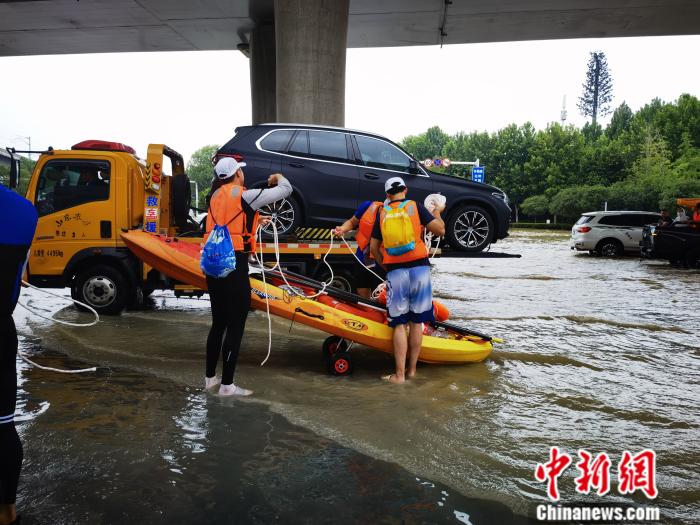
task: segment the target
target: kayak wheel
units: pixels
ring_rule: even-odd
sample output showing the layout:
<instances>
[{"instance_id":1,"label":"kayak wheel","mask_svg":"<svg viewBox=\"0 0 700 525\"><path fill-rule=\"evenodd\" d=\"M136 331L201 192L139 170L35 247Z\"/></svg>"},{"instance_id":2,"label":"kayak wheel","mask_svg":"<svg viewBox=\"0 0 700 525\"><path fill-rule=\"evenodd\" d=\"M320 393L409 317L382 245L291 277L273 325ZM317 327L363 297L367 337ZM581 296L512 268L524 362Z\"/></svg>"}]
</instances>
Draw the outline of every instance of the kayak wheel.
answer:
<instances>
[{"instance_id":1,"label":"kayak wheel","mask_svg":"<svg viewBox=\"0 0 700 525\"><path fill-rule=\"evenodd\" d=\"M328 361L329 367L329 371L332 375L339 376L346 376L352 374L352 359L349 352L340 352L330 356Z\"/></svg>"},{"instance_id":2,"label":"kayak wheel","mask_svg":"<svg viewBox=\"0 0 700 525\"><path fill-rule=\"evenodd\" d=\"M323 342L322 349L323 355L326 359L339 352L346 352L348 348L348 342L338 336L330 336Z\"/></svg>"}]
</instances>

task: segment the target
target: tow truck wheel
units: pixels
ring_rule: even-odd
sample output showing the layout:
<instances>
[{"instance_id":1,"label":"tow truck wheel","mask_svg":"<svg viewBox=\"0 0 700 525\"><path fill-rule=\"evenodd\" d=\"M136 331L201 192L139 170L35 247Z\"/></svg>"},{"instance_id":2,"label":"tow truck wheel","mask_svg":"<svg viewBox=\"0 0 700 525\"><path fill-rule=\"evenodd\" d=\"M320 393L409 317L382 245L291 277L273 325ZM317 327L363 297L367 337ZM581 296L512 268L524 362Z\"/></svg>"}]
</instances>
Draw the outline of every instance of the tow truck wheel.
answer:
<instances>
[{"instance_id":1,"label":"tow truck wheel","mask_svg":"<svg viewBox=\"0 0 700 525\"><path fill-rule=\"evenodd\" d=\"M322 347L323 357L328 358L335 354L339 352L347 352L348 345L346 341L337 336L329 336L323 343Z\"/></svg>"},{"instance_id":2,"label":"tow truck wheel","mask_svg":"<svg viewBox=\"0 0 700 525\"><path fill-rule=\"evenodd\" d=\"M329 371L332 375L339 376L346 376L351 374L353 366L351 356L349 352L340 352L333 355L329 359Z\"/></svg>"},{"instance_id":3,"label":"tow truck wheel","mask_svg":"<svg viewBox=\"0 0 700 525\"><path fill-rule=\"evenodd\" d=\"M127 279L116 269L107 265L96 265L85 268L77 275L71 289L71 296L95 309L100 314L116 315L120 313L126 306L130 293Z\"/></svg>"}]
</instances>

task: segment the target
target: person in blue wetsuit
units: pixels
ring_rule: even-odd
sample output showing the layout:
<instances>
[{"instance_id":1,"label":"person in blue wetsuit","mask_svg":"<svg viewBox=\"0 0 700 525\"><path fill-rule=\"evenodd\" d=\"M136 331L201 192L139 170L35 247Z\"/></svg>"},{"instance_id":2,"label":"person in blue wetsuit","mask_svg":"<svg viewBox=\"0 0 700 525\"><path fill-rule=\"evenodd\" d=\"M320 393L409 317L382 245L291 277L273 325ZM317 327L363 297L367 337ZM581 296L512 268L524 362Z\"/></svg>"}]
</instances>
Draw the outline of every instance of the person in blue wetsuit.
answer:
<instances>
[{"instance_id":1,"label":"person in blue wetsuit","mask_svg":"<svg viewBox=\"0 0 700 525\"><path fill-rule=\"evenodd\" d=\"M0 184L0 217L3 226L0 230L0 525L5 525L16 522L16 494L23 456L22 446L14 425L14 416L17 390L16 357L18 342L16 330L12 315L19 296L22 274L37 224L37 212L31 203L13 191Z\"/></svg>"}]
</instances>

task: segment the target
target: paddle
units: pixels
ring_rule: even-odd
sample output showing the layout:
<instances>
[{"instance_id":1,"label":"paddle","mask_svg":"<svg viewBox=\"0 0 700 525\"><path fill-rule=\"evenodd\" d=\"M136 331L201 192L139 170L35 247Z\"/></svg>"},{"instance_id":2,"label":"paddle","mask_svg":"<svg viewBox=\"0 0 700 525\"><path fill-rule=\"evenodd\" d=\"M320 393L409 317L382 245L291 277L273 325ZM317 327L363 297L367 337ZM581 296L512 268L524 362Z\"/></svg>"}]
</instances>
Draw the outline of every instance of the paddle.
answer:
<instances>
[{"instance_id":1,"label":"paddle","mask_svg":"<svg viewBox=\"0 0 700 525\"><path fill-rule=\"evenodd\" d=\"M328 286L326 286L324 292L331 297L356 304L362 304L370 306L386 311L386 306L380 302L360 296L356 294ZM478 337L486 341L502 342L502 340L449 323L435 321L431 323L433 326L448 329L461 335ZM324 283L294 272L289 271L285 271L284 275L286 276L288 281L307 286L317 291L323 289ZM280 271L264 269L266 274L281 278L282 275Z\"/></svg>"}]
</instances>

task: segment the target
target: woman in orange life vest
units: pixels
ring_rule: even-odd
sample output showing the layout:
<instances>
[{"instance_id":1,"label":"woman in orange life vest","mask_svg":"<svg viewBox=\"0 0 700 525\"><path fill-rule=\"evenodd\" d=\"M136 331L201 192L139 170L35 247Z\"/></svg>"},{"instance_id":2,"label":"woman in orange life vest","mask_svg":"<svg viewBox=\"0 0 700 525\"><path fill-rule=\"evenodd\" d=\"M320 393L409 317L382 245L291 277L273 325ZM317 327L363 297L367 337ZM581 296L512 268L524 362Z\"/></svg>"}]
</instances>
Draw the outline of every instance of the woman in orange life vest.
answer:
<instances>
[{"instance_id":1,"label":"woman in orange life vest","mask_svg":"<svg viewBox=\"0 0 700 525\"><path fill-rule=\"evenodd\" d=\"M696 226L700 226L700 203L697 203L695 207L692 219Z\"/></svg>"},{"instance_id":2,"label":"woman in orange life vest","mask_svg":"<svg viewBox=\"0 0 700 525\"><path fill-rule=\"evenodd\" d=\"M352 217L333 230L334 236L339 237L352 230L357 230L356 239L358 247L355 255L363 263L356 266L353 275L358 296L369 298L373 289L383 282L365 268L365 266L382 277L386 274L371 255L369 247L371 236L378 210L383 204L378 201L365 201L358 208Z\"/></svg>"},{"instance_id":3,"label":"woman in orange life vest","mask_svg":"<svg viewBox=\"0 0 700 525\"><path fill-rule=\"evenodd\" d=\"M407 188L405 182L399 176L386 180L385 187L389 203L381 207L372 233L371 252L376 260L387 271L387 305L389 324L394 328L393 343L396 372L383 378L393 383L404 383L406 377L411 378L415 376L418 357L421 349L423 334L423 323L434 321L432 290L430 279L430 264L427 247L423 241L422 230L426 229L437 236L443 236L445 232L445 225L439 214L444 210L444 204L436 205L432 214L422 204L406 199ZM388 253L394 249L385 246L390 240L390 228L384 223L388 215L396 216L392 210L399 210L401 207L410 219L413 230L413 245L409 244L403 253ZM407 352L409 357L407 372L406 367Z\"/></svg>"},{"instance_id":4,"label":"woman in orange life vest","mask_svg":"<svg viewBox=\"0 0 700 525\"><path fill-rule=\"evenodd\" d=\"M227 226L235 249L236 269L223 278L206 276L211 305L212 325L207 340L205 390L220 384L215 374L220 353L223 358L223 369L219 395L251 395L252 391L236 386L233 381L237 359L249 309L251 288L248 273L248 255L255 250L257 226L269 222L269 217L259 217L258 211L261 207L287 197L292 193L292 187L288 180L278 173L271 175L268 180L269 189L246 190L244 186L244 174L241 168L246 165L229 157L218 160L214 171L220 184L211 197L207 219L205 241L215 224Z\"/></svg>"}]
</instances>

